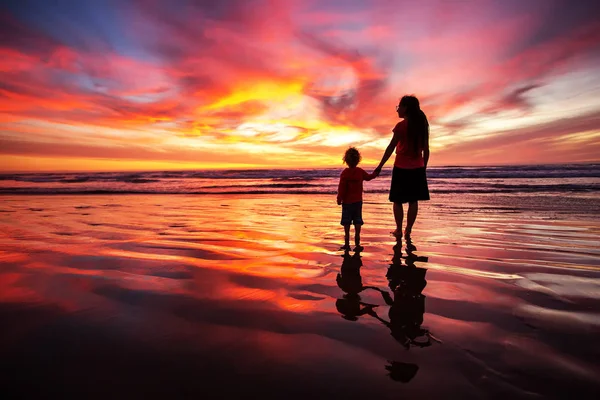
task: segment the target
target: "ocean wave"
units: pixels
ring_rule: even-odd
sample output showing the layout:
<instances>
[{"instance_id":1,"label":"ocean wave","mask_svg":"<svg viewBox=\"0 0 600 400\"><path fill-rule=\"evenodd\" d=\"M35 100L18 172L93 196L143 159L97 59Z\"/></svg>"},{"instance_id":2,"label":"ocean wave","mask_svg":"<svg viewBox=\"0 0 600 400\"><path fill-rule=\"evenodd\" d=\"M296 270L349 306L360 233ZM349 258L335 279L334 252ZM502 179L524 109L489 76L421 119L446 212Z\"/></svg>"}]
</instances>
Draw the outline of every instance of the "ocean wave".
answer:
<instances>
[{"instance_id":1,"label":"ocean wave","mask_svg":"<svg viewBox=\"0 0 600 400\"><path fill-rule=\"evenodd\" d=\"M311 181L320 179L324 178L328 178L328 176L324 177L304 176L288 176L286 177L276 177L271 179L271 180L276 182L281 181Z\"/></svg>"},{"instance_id":2,"label":"ocean wave","mask_svg":"<svg viewBox=\"0 0 600 400\"><path fill-rule=\"evenodd\" d=\"M244 188L248 189L259 188L279 188L283 189L288 188L317 188L319 187L324 188L328 187L322 185L306 183L270 183L264 184L258 183L251 185L216 185L202 186L201 189L239 189Z\"/></svg>"},{"instance_id":3,"label":"ocean wave","mask_svg":"<svg viewBox=\"0 0 600 400\"><path fill-rule=\"evenodd\" d=\"M144 178L130 178L128 179L124 179L120 180L120 181L128 183L153 183L162 181L160 179Z\"/></svg>"},{"instance_id":4,"label":"ocean wave","mask_svg":"<svg viewBox=\"0 0 600 400\"><path fill-rule=\"evenodd\" d=\"M154 194L208 194L212 193L229 194L262 193L314 194L335 193L341 169L313 169L309 170L255 170L132 172L5 174L0 175L0 194ZM466 167L430 168L427 172L431 193L475 194L530 193L550 194L591 193L594 197L600 190L600 164L593 165L506 167ZM388 192L391 167L382 172L382 177L365 185L365 192L384 193Z\"/></svg>"},{"instance_id":5,"label":"ocean wave","mask_svg":"<svg viewBox=\"0 0 600 400\"><path fill-rule=\"evenodd\" d=\"M44 188L40 189L18 188L8 191L0 188L0 195L12 194L27 195L102 195L106 194L115 195L130 195L134 194L157 195L232 195L255 194L329 194L333 195L337 192L333 190L288 190L284 191L262 190L238 190L206 191L194 190L186 191L164 190L133 190L127 189L123 190L117 189L100 189L78 190L52 189L48 189Z\"/></svg>"},{"instance_id":6,"label":"ocean wave","mask_svg":"<svg viewBox=\"0 0 600 400\"><path fill-rule=\"evenodd\" d=\"M82 188L72 189L64 187L58 188L32 188L14 187L0 188L0 195L78 195L101 194L148 194L175 195L179 194L200 195L219 194L224 195L237 194L337 194L337 187L300 184L284 184L278 185L237 186L211 186L196 188L170 189L150 187L137 189L127 188L108 188L104 189L92 188ZM589 193L600 193L600 188L578 187L571 186L567 188L552 186L531 188L525 187L501 188L430 188L431 194L541 194L548 194ZM383 194L388 193L390 189L373 189L365 190L365 193Z\"/></svg>"},{"instance_id":7,"label":"ocean wave","mask_svg":"<svg viewBox=\"0 0 600 400\"><path fill-rule=\"evenodd\" d=\"M247 180L268 179L275 182L284 181L311 181L321 179L337 179L343 168L326 168L328 169L248 170L214 170L192 171L162 171L140 172L56 173L46 173L0 174L0 181L11 181L37 183L73 183L96 182L115 182L146 183L164 180L186 180L195 179L218 180ZM533 179L556 178L600 178L600 164L589 164L585 165L535 166L477 167L431 167L427 169L428 177L434 179L450 179L454 180L475 179ZM392 168L386 168L382 173L381 177L390 177Z\"/></svg>"}]
</instances>

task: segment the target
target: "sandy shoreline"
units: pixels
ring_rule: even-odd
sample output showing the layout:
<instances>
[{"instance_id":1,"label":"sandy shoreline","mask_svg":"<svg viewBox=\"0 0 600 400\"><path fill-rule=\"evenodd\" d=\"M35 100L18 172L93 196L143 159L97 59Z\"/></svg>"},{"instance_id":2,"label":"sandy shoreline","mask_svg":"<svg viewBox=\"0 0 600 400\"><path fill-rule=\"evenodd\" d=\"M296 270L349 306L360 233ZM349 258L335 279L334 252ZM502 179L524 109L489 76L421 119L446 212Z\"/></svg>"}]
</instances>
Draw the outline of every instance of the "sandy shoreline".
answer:
<instances>
[{"instance_id":1,"label":"sandy shoreline","mask_svg":"<svg viewBox=\"0 0 600 400\"><path fill-rule=\"evenodd\" d=\"M390 307L377 289L362 290L360 302L375 305L374 313L364 313L354 321L343 318L335 304L345 296L336 279L344 260L338 250L343 235L339 222L339 209L330 196L282 195L245 196L5 196L0 198L0 323L3 327L0 348L4 391L11 394L55 393L102 397L111 394L201 394L212 388L229 397L238 394L275 398L327 397L444 398L450 393L462 399L504 395L518 398L570 396L598 391L600 315L600 227L591 212L569 213L568 205L541 210L500 200L485 201L473 196L459 200L442 196L422 207L413 235L417 248L415 266L426 269L423 326L437 339L429 347L404 349L383 321L389 321ZM365 200L361 284L390 292L388 280L395 242L389 234L393 227L390 208L383 195L368 194ZM413 377L404 383L389 378L392 362L418 367Z\"/></svg>"}]
</instances>

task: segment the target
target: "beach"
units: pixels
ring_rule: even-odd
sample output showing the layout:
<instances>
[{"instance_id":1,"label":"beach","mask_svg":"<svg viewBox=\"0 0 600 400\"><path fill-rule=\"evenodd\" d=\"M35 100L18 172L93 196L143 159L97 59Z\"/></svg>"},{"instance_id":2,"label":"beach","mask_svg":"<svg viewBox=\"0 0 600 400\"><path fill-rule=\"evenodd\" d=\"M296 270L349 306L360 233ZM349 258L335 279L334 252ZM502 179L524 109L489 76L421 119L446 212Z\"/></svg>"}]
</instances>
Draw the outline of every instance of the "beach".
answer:
<instances>
[{"instance_id":1,"label":"beach","mask_svg":"<svg viewBox=\"0 0 600 400\"><path fill-rule=\"evenodd\" d=\"M152 0L88 1L2 0L0 56L0 400L26 399L371 400L555 399L600 400L600 0L424 1Z\"/></svg>"},{"instance_id":2,"label":"beach","mask_svg":"<svg viewBox=\"0 0 600 400\"><path fill-rule=\"evenodd\" d=\"M95 194L85 195L3 195L0 201L0 339L1 391L13 397L81 396L88 398L199 396L218 398L245 396L268 398L535 398L592 397L598 393L600 312L600 229L595 212L599 199L592 195L578 199L581 208L556 196L523 196L438 194L422 205L412 238L417 249L409 257L402 243L402 255L397 252L391 208L384 193L365 194L362 251L352 284L363 284L359 302L365 312L349 317L339 305L351 298L344 295L341 213L331 194L277 194L233 195ZM393 317L382 293L388 292L394 256L402 268L425 270L424 310L408 307L429 339L427 346L401 344L389 323Z\"/></svg>"}]
</instances>

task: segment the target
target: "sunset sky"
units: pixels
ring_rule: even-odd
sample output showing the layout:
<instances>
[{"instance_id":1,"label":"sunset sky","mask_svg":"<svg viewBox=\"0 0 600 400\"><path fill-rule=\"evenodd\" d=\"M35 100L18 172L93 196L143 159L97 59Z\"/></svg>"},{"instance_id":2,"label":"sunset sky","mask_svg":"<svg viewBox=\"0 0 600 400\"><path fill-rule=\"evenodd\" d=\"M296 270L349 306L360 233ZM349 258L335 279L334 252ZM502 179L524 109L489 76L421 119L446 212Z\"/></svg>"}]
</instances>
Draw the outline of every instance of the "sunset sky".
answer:
<instances>
[{"instance_id":1,"label":"sunset sky","mask_svg":"<svg viewBox=\"0 0 600 400\"><path fill-rule=\"evenodd\" d=\"M367 166L377 163L398 120L394 110L400 96L415 93L431 122L431 165L527 164L600 161L600 2L592 0L412 0L217 0L11 0L1 2L0 22L0 171L150 170L196 168L297 167L340 166L342 153L350 144L361 148Z\"/></svg>"}]
</instances>

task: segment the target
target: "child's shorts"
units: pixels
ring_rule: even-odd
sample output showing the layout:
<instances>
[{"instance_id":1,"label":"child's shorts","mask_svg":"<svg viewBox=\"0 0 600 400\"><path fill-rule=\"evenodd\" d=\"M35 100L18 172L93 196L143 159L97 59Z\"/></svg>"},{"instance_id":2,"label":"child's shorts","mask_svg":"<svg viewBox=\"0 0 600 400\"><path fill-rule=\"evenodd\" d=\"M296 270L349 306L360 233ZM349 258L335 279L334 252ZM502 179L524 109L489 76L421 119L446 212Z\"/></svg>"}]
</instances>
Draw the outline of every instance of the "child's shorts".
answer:
<instances>
[{"instance_id":1,"label":"child's shorts","mask_svg":"<svg viewBox=\"0 0 600 400\"><path fill-rule=\"evenodd\" d=\"M362 202L363 201L349 204L342 204L342 212L341 225L363 225L364 223L362 217Z\"/></svg>"}]
</instances>

